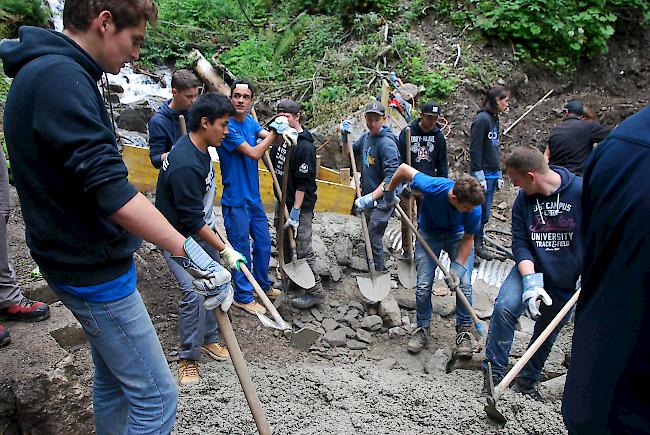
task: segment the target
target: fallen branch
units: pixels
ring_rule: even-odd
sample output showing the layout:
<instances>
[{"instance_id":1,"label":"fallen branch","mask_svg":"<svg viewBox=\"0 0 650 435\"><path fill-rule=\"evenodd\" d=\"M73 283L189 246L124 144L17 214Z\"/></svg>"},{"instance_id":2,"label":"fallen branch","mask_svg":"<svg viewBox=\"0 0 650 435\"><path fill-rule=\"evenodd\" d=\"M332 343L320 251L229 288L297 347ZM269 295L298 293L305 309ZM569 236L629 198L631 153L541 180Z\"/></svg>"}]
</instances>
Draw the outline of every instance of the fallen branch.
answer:
<instances>
[{"instance_id":1,"label":"fallen branch","mask_svg":"<svg viewBox=\"0 0 650 435\"><path fill-rule=\"evenodd\" d=\"M503 134L507 134L513 128L526 116L536 107L548 98L554 91L553 88L536 103L531 107L522 115L514 122L508 127L504 130Z\"/></svg>"},{"instance_id":2,"label":"fallen branch","mask_svg":"<svg viewBox=\"0 0 650 435\"><path fill-rule=\"evenodd\" d=\"M278 33L284 32L286 30L291 27L307 13L306 9L305 11L304 9L303 11L288 23L288 24L277 30Z\"/></svg>"},{"instance_id":3,"label":"fallen branch","mask_svg":"<svg viewBox=\"0 0 650 435\"><path fill-rule=\"evenodd\" d=\"M456 43L458 44L455 44L457 49L457 53L456 58L454 62L453 67L456 68L461 56L461 48L460 43Z\"/></svg>"}]
</instances>

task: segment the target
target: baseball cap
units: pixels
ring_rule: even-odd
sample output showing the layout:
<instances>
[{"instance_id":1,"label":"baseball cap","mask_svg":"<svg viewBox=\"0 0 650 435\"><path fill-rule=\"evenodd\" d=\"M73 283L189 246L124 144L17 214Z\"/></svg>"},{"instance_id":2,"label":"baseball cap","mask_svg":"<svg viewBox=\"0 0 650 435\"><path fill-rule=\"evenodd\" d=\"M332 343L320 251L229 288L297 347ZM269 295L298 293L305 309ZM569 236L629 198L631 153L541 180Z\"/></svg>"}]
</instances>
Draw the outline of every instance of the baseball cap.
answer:
<instances>
[{"instance_id":1,"label":"baseball cap","mask_svg":"<svg viewBox=\"0 0 650 435\"><path fill-rule=\"evenodd\" d=\"M286 113L295 114L299 113L301 109L300 105L296 102L290 99L281 99L277 102L276 109L276 113Z\"/></svg>"},{"instance_id":2,"label":"baseball cap","mask_svg":"<svg viewBox=\"0 0 650 435\"><path fill-rule=\"evenodd\" d=\"M582 102L581 102L577 100L572 100L568 102L564 105L564 110L568 112L579 116L583 116L584 114L584 108Z\"/></svg>"},{"instance_id":3,"label":"baseball cap","mask_svg":"<svg viewBox=\"0 0 650 435\"><path fill-rule=\"evenodd\" d=\"M420 107L420 110L423 115L438 116L439 116L440 112L440 108L439 107L436 103L432 102L427 102Z\"/></svg>"},{"instance_id":4,"label":"baseball cap","mask_svg":"<svg viewBox=\"0 0 650 435\"><path fill-rule=\"evenodd\" d=\"M384 106L381 102L377 101L373 101L367 105L364 111L364 114L371 113L376 113L382 116L385 116L385 110Z\"/></svg>"}]
</instances>

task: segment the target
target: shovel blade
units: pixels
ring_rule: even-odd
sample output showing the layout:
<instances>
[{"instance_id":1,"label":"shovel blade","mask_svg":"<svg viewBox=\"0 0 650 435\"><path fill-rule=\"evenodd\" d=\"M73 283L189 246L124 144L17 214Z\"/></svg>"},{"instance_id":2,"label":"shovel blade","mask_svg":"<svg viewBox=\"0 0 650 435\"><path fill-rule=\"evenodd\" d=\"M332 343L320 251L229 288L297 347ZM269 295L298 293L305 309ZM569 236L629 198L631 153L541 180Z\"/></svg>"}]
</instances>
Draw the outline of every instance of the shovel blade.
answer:
<instances>
[{"instance_id":1,"label":"shovel blade","mask_svg":"<svg viewBox=\"0 0 650 435\"><path fill-rule=\"evenodd\" d=\"M296 259L284 265L283 269L291 281L295 283L298 286L304 289L309 289L315 286L315 277L306 259Z\"/></svg>"},{"instance_id":2,"label":"shovel blade","mask_svg":"<svg viewBox=\"0 0 650 435\"><path fill-rule=\"evenodd\" d=\"M487 397L487 403L484 409L489 419L500 425L504 426L507 421L505 417L500 413L496 407L496 401L491 397Z\"/></svg>"},{"instance_id":3,"label":"shovel blade","mask_svg":"<svg viewBox=\"0 0 650 435\"><path fill-rule=\"evenodd\" d=\"M276 329L282 330L286 329L286 328L272 320L266 316L256 311L257 316L260 321L264 326Z\"/></svg>"},{"instance_id":4,"label":"shovel blade","mask_svg":"<svg viewBox=\"0 0 650 435\"><path fill-rule=\"evenodd\" d=\"M362 295L373 302L378 302L384 299L389 293L391 289L390 275L387 273L382 274L371 274L370 278L362 276L357 276L357 282Z\"/></svg>"},{"instance_id":5,"label":"shovel blade","mask_svg":"<svg viewBox=\"0 0 650 435\"><path fill-rule=\"evenodd\" d=\"M401 285L407 289L411 289L415 287L417 275L415 261L412 259L407 260L401 259L398 262L398 266L397 270L398 274L398 278Z\"/></svg>"}]
</instances>

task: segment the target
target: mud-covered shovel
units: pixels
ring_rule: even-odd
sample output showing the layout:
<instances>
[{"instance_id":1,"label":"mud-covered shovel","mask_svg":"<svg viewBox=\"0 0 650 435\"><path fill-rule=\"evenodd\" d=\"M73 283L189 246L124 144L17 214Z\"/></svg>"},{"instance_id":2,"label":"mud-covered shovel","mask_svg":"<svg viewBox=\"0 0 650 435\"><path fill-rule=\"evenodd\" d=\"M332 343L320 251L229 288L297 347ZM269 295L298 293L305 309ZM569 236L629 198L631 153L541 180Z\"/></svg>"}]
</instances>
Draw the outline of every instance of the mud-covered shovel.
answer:
<instances>
[{"instance_id":1,"label":"mud-covered shovel","mask_svg":"<svg viewBox=\"0 0 650 435\"><path fill-rule=\"evenodd\" d=\"M364 238L370 274L370 278L358 275L356 278L359 289L363 296L372 301L377 302L383 300L389 294L391 287L390 274L386 273L380 273L375 270L374 259L371 246L367 224L363 211L360 216ZM359 184L354 153L351 146L348 141L347 145L349 149L353 178L355 182L357 197L361 197L361 190Z\"/></svg>"},{"instance_id":2,"label":"mud-covered shovel","mask_svg":"<svg viewBox=\"0 0 650 435\"><path fill-rule=\"evenodd\" d=\"M414 253L412 235L409 227L405 232L406 236L402 238L402 244L403 252L410 254L408 258L399 258L397 267L398 278L402 286L408 289L414 288L416 284L417 273L413 253ZM405 139L406 147L406 163L411 166L411 127L406 127ZM406 211L410 221L413 221L413 198L412 195L408 199L407 207Z\"/></svg>"},{"instance_id":3,"label":"mud-covered shovel","mask_svg":"<svg viewBox=\"0 0 650 435\"><path fill-rule=\"evenodd\" d=\"M487 403L484 409L489 418L499 424L504 425L507 421L505 417L496 407L496 403L503 393L509 386L526 364L575 304L580 294L579 288L540 335L530 346L515 365L511 369L496 387L493 385L492 370L491 363L488 362L488 374L490 390L490 395L487 399Z\"/></svg>"}]
</instances>

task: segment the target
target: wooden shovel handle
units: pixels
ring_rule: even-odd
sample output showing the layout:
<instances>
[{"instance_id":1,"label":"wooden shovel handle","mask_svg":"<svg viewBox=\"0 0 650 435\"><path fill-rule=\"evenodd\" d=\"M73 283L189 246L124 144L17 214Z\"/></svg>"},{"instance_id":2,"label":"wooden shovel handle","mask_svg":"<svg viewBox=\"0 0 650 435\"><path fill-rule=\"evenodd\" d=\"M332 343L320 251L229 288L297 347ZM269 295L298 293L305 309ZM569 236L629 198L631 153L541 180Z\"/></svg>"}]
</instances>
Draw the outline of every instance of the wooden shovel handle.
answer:
<instances>
[{"instance_id":1,"label":"wooden shovel handle","mask_svg":"<svg viewBox=\"0 0 650 435\"><path fill-rule=\"evenodd\" d=\"M371 269L374 268L374 259L371 246L367 224L363 210L360 216L361 220L362 228L366 250L367 257L370 264L370 272L372 275L375 271ZM356 190L357 198L361 198L361 190L359 184L360 182L357 173L356 162L352 146L349 142L349 138L350 137L346 136L346 145L348 149L350 161L351 163L352 173Z\"/></svg>"}]
</instances>

